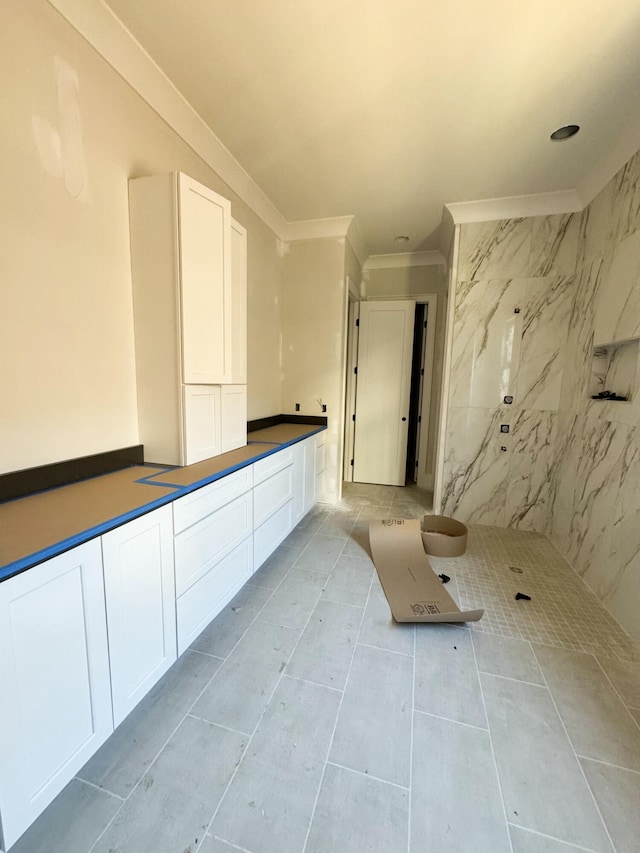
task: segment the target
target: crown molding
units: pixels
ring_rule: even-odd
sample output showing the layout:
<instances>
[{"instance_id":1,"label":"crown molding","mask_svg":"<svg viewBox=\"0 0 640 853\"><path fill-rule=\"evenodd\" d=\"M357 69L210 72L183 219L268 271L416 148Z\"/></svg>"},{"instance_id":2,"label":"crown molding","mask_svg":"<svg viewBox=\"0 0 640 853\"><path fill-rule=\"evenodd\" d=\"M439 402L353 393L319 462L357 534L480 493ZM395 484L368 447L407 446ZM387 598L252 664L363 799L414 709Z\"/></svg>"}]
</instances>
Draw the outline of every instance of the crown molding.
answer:
<instances>
[{"instance_id":1,"label":"crown molding","mask_svg":"<svg viewBox=\"0 0 640 853\"><path fill-rule=\"evenodd\" d=\"M286 241L309 240L329 238L345 238L354 216L343 216L341 217L332 217L320 219L291 221L285 224L282 239Z\"/></svg>"},{"instance_id":2,"label":"crown molding","mask_svg":"<svg viewBox=\"0 0 640 853\"><path fill-rule=\"evenodd\" d=\"M364 265L365 269L378 269L405 268L421 266L441 265L445 265L445 259L439 250L433 250L432 251L382 254L369 256Z\"/></svg>"},{"instance_id":3,"label":"crown molding","mask_svg":"<svg viewBox=\"0 0 640 853\"><path fill-rule=\"evenodd\" d=\"M224 145L125 26L101 0L48 0L51 4L103 58L149 105L219 176L283 242L302 239L315 239L325 237L345 237L353 220L352 216L294 222L288 222L266 195Z\"/></svg>"},{"instance_id":4,"label":"crown molding","mask_svg":"<svg viewBox=\"0 0 640 853\"><path fill-rule=\"evenodd\" d=\"M368 246L361 231L355 216L354 216L347 232L347 241L351 247L355 254L361 267L363 268L370 254Z\"/></svg>"},{"instance_id":5,"label":"crown molding","mask_svg":"<svg viewBox=\"0 0 640 853\"><path fill-rule=\"evenodd\" d=\"M580 194L575 190L566 190L544 193L446 204L445 208L451 214L454 224L521 218L543 215L578 212L582 211L584 207Z\"/></svg>"}]
</instances>

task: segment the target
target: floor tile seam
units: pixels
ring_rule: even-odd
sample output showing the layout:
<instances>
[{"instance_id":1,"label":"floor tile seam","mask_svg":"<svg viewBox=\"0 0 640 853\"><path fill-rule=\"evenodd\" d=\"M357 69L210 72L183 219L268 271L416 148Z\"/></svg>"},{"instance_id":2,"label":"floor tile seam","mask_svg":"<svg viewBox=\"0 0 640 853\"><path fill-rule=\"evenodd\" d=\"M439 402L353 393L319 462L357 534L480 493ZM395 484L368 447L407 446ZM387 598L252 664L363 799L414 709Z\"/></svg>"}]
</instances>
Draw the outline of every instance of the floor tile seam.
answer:
<instances>
[{"instance_id":1,"label":"floor tile seam","mask_svg":"<svg viewBox=\"0 0 640 853\"><path fill-rule=\"evenodd\" d=\"M256 613L254 617L242 633L234 645L230 650L224 659L225 663L230 657L244 638L249 630L258 619L263 610L292 571L292 566L285 574L275 588L272 589L270 594ZM198 696L194 703L189 708L187 713L189 713L213 680L218 674L222 668L221 665L205 687Z\"/></svg>"},{"instance_id":2,"label":"floor tile seam","mask_svg":"<svg viewBox=\"0 0 640 853\"><path fill-rule=\"evenodd\" d=\"M639 728L640 724L636 719L631 712L630 707L631 707L625 700L621 693L615 685L602 665L597 656L593 654L595 660L597 665L602 672L606 680L611 687L614 693L619 699L626 711L628 715Z\"/></svg>"},{"instance_id":3,"label":"floor tile seam","mask_svg":"<svg viewBox=\"0 0 640 853\"><path fill-rule=\"evenodd\" d=\"M336 566L332 567L329 571L307 568L300 567L295 564L291 568L290 572L296 571L297 572L302 572L306 574L312 574L322 576L324 581L328 581L335 567Z\"/></svg>"},{"instance_id":4,"label":"floor tile seam","mask_svg":"<svg viewBox=\"0 0 640 853\"><path fill-rule=\"evenodd\" d=\"M367 605L368 605L371 593L373 582L373 575L370 581L366 602L362 612L358 630L345 680L344 689L340 698L325 758L321 776L316 793L308 824L307 830L302 848L302 853L306 850L316 812L321 790L323 785L337 727L354 661L355 655Z\"/></svg>"},{"instance_id":5,"label":"floor tile seam","mask_svg":"<svg viewBox=\"0 0 640 853\"><path fill-rule=\"evenodd\" d=\"M157 761L162 752L181 726L188 714L188 711L182 717L169 736L165 741L145 770L137 782L131 789L121 804L95 841L90 847L87 853L91 853L104 836L115 821L125 806L139 787Z\"/></svg>"},{"instance_id":6,"label":"floor tile seam","mask_svg":"<svg viewBox=\"0 0 640 853\"><path fill-rule=\"evenodd\" d=\"M580 761L588 761L627 772L634 774L636 776L640 776L640 769L636 769L600 759L598 759L588 755L584 755L580 753L576 753Z\"/></svg>"},{"instance_id":7,"label":"floor tile seam","mask_svg":"<svg viewBox=\"0 0 640 853\"><path fill-rule=\"evenodd\" d=\"M251 733L244 732L244 731L230 727L210 719L204 716L195 714L190 712L184 719L188 718L200 721L216 727L234 734L237 734L243 737L250 737Z\"/></svg>"},{"instance_id":8,"label":"floor tile seam","mask_svg":"<svg viewBox=\"0 0 640 853\"><path fill-rule=\"evenodd\" d=\"M127 799L106 788L98 785L84 778L77 773L73 778L77 781L99 792L107 795L112 798L124 803Z\"/></svg>"},{"instance_id":9,"label":"floor tile seam","mask_svg":"<svg viewBox=\"0 0 640 853\"><path fill-rule=\"evenodd\" d=\"M360 605L356 605L346 602L336 600L331 598L325 597L321 595L320 601L324 601L330 603L344 606L353 608L364 611L364 606Z\"/></svg>"},{"instance_id":10,"label":"floor tile seam","mask_svg":"<svg viewBox=\"0 0 640 853\"><path fill-rule=\"evenodd\" d=\"M304 678L287 673L285 668L282 674L283 677L288 679L305 683L313 686L318 687L342 694L344 692L343 689L331 686L308 678Z\"/></svg>"},{"instance_id":11,"label":"floor tile seam","mask_svg":"<svg viewBox=\"0 0 640 853\"><path fill-rule=\"evenodd\" d=\"M549 835L528 827L508 821L508 826L525 831L534 835L566 845L580 853L600 853L602 852L591 848L587 848L567 842L555 836Z\"/></svg>"},{"instance_id":12,"label":"floor tile seam","mask_svg":"<svg viewBox=\"0 0 640 853\"><path fill-rule=\"evenodd\" d=\"M414 625L413 636L413 644L412 692L411 705L412 709L410 729L409 779L409 790L407 816L407 853L411 853L412 831L412 811L413 789L414 740L415 718L415 699L416 677L416 658L417 632Z\"/></svg>"},{"instance_id":13,"label":"floor tile seam","mask_svg":"<svg viewBox=\"0 0 640 853\"><path fill-rule=\"evenodd\" d=\"M221 797L208 824L204 834L212 834L211 827L240 768L270 704L284 677L284 669L280 674L272 691L262 711L254 729L248 740L245 748L237 763ZM319 592L316 600L287 660L287 663L292 660L294 655L314 612L321 594L321 592ZM257 614L251 625L257 620L259 614ZM199 846L194 853L198 853ZM339 701L342 702L343 695ZM264 606L269 602L267 601Z\"/></svg>"},{"instance_id":14,"label":"floor tile seam","mask_svg":"<svg viewBox=\"0 0 640 853\"><path fill-rule=\"evenodd\" d=\"M505 824L505 828L509 849L513 853L513 844L510 831L506 805L502 783L499 772L494 741L491 730L491 726L486 704L483 685L480 677L475 646L473 639L473 632L470 632L470 641L473 657L475 664L482 704L485 717L495 776L498 788Z\"/></svg>"},{"instance_id":15,"label":"floor tile seam","mask_svg":"<svg viewBox=\"0 0 640 853\"><path fill-rule=\"evenodd\" d=\"M226 658L219 655L215 655L208 652L203 651L199 649L188 647L184 652L188 651L192 653L200 655L217 660L219 660L221 664L225 662Z\"/></svg>"},{"instance_id":16,"label":"floor tile seam","mask_svg":"<svg viewBox=\"0 0 640 853\"><path fill-rule=\"evenodd\" d=\"M408 794L410 793L410 788L375 775L371 774L332 760L327 760L326 764L367 779L370 779L375 781L398 789Z\"/></svg>"},{"instance_id":17,"label":"floor tile seam","mask_svg":"<svg viewBox=\"0 0 640 853\"><path fill-rule=\"evenodd\" d=\"M423 710L417 707L414 707L414 713L448 722L488 734L489 732L488 727L483 727L448 717Z\"/></svg>"},{"instance_id":18,"label":"floor tile seam","mask_svg":"<svg viewBox=\"0 0 640 853\"><path fill-rule=\"evenodd\" d=\"M204 840L207 836L222 842L230 847L235 850L241 851L241 853L253 853L248 848L244 848L229 841L220 836L214 835L207 832L204 835L202 840L196 849L196 853L200 850Z\"/></svg>"},{"instance_id":19,"label":"floor tile seam","mask_svg":"<svg viewBox=\"0 0 640 853\"><path fill-rule=\"evenodd\" d=\"M532 650L551 700L567 740L585 784L590 794L597 813L613 851L617 851L614 843L598 803L594 792L589 782L577 752L558 707L557 703L550 688L542 666L536 654L535 649L532 643Z\"/></svg>"},{"instance_id":20,"label":"floor tile seam","mask_svg":"<svg viewBox=\"0 0 640 853\"><path fill-rule=\"evenodd\" d=\"M479 675L487 675L505 680L537 687L541 687L542 689L546 689L544 685L539 682L535 682L524 679L508 676L478 668Z\"/></svg>"},{"instance_id":21,"label":"floor tile seam","mask_svg":"<svg viewBox=\"0 0 640 853\"><path fill-rule=\"evenodd\" d=\"M366 643L357 641L356 645L363 647L385 652L408 658L415 658L415 650L413 654L401 652L394 650L390 649L370 643ZM414 650L415 648L415 630L414 632Z\"/></svg>"}]
</instances>

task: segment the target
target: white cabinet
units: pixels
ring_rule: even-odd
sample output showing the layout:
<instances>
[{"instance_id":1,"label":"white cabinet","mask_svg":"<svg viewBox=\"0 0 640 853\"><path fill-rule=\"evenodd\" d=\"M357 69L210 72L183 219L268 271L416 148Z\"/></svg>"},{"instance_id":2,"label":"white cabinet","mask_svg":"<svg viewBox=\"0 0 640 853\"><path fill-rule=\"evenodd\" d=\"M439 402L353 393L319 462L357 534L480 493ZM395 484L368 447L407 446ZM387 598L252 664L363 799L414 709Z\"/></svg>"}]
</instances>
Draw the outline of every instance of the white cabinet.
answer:
<instances>
[{"instance_id":1,"label":"white cabinet","mask_svg":"<svg viewBox=\"0 0 640 853\"><path fill-rule=\"evenodd\" d=\"M294 445L293 450L294 454L293 469L294 484L293 523L295 527L315 504L316 496L316 436L311 436Z\"/></svg>"},{"instance_id":2,"label":"white cabinet","mask_svg":"<svg viewBox=\"0 0 640 853\"><path fill-rule=\"evenodd\" d=\"M5 849L11 846L68 782L113 731L109 668L100 543L98 538L0 583L0 812Z\"/></svg>"},{"instance_id":3,"label":"white cabinet","mask_svg":"<svg viewBox=\"0 0 640 853\"><path fill-rule=\"evenodd\" d=\"M247 445L247 400L246 385L226 385L220 387L221 395L221 439L222 453Z\"/></svg>"},{"instance_id":4,"label":"white cabinet","mask_svg":"<svg viewBox=\"0 0 640 853\"><path fill-rule=\"evenodd\" d=\"M246 233L240 224L232 223L230 202L182 173L133 179L129 183L130 222L139 432L147 461L181 466L221 452L224 415L219 386L246 383ZM217 394L203 395L202 387L218 388ZM235 424L232 431L237 442L239 430Z\"/></svg>"},{"instance_id":5,"label":"white cabinet","mask_svg":"<svg viewBox=\"0 0 640 853\"><path fill-rule=\"evenodd\" d=\"M117 726L176 660L175 581L174 577L172 512L170 506L164 506L111 531L102 537L104 580L108 626L114 722Z\"/></svg>"},{"instance_id":6,"label":"white cabinet","mask_svg":"<svg viewBox=\"0 0 640 853\"><path fill-rule=\"evenodd\" d=\"M253 466L249 466L173 502L175 560L178 654L182 654L200 633L244 584L253 571Z\"/></svg>"}]
</instances>

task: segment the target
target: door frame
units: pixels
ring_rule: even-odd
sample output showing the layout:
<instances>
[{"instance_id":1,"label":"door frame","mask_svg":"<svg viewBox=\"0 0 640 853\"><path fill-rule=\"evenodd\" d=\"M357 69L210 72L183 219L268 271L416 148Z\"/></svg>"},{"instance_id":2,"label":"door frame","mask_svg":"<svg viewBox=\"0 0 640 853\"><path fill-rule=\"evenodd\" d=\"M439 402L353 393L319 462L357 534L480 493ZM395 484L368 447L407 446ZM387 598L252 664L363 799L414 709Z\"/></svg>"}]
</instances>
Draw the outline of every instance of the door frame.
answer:
<instances>
[{"instance_id":1,"label":"door frame","mask_svg":"<svg viewBox=\"0 0 640 853\"><path fill-rule=\"evenodd\" d=\"M357 377L354 369L357 364L358 340L359 304L362 300L359 290L351 278L347 276L347 327L346 370L344 446L343 455L343 482L353 482L353 467L351 463L353 456L355 434L354 423Z\"/></svg>"},{"instance_id":2,"label":"door frame","mask_svg":"<svg viewBox=\"0 0 640 853\"><path fill-rule=\"evenodd\" d=\"M426 470L427 458L427 451L430 428L429 420L431 411L431 401L433 390L433 375L437 310L438 297L436 293L420 293L418 294L399 294L370 297L362 301L403 301L410 300L427 306L427 331L425 345L425 371L422 377L422 404L420 414L420 433L418 451L419 460L417 486L423 489L433 489L435 472ZM353 478L353 470L349 464L351 482ZM345 453L345 468L351 457L347 458ZM351 421L351 417L349 413L346 420Z\"/></svg>"}]
</instances>

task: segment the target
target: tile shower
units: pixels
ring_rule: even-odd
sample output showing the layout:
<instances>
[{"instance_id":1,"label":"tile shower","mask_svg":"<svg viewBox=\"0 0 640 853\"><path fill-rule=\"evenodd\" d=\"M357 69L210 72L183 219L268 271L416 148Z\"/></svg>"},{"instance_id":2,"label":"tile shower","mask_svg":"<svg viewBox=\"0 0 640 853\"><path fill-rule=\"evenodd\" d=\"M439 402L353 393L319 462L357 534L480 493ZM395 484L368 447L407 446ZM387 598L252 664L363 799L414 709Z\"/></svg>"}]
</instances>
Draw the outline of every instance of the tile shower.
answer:
<instances>
[{"instance_id":1,"label":"tile shower","mask_svg":"<svg viewBox=\"0 0 640 853\"><path fill-rule=\"evenodd\" d=\"M442 499L442 511L469 522L547 534L629 634L640 640L640 426L640 372L638 368L640 328L640 151L609 183L583 212L460 225ZM590 395L607 389L628 397L627 401L592 400Z\"/></svg>"}]
</instances>

